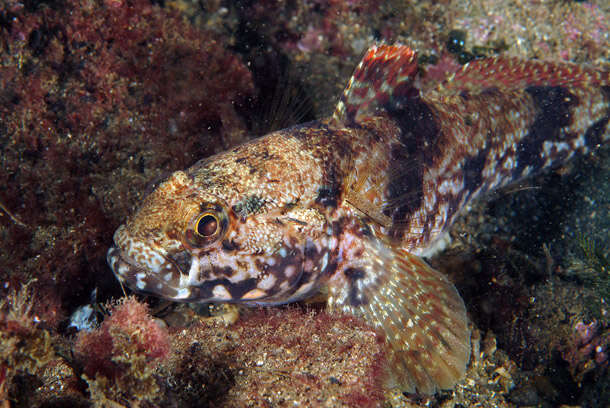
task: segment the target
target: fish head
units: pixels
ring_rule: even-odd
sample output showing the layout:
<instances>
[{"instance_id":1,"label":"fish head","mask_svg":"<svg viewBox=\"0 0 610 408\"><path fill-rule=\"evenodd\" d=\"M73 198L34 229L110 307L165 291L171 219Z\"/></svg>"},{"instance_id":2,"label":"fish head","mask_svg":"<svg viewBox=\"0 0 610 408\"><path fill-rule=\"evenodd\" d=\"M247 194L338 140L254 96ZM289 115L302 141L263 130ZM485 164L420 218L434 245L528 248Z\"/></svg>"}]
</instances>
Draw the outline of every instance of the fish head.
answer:
<instances>
[{"instance_id":1,"label":"fish head","mask_svg":"<svg viewBox=\"0 0 610 408\"><path fill-rule=\"evenodd\" d=\"M160 185L143 202L137 211L114 234L114 246L107 252L107 260L117 278L131 290L176 301L193 302L240 302L258 304L276 304L293 300L313 288L312 273L323 257L329 258L318 238L326 228L327 223L323 215L314 209L303 208L297 205L271 205L272 198L264 196L254 196L247 193L226 193L227 189L204 188L190 173L178 171ZM208 180L208 185L219 185Z\"/></svg>"}]
</instances>

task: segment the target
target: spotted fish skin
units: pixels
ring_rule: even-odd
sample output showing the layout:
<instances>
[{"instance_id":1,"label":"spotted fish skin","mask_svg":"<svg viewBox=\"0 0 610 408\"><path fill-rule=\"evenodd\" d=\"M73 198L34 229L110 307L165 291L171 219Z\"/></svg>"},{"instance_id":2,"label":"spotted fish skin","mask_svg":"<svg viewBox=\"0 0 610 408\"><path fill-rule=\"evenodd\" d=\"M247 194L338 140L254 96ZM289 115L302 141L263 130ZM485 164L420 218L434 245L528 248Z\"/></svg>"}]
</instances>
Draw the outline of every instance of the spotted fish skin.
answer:
<instances>
[{"instance_id":1,"label":"spotted fish skin","mask_svg":"<svg viewBox=\"0 0 610 408\"><path fill-rule=\"evenodd\" d=\"M133 290L178 301L201 302L236 302L265 305L293 302L323 291L328 297L328 309L358 315L385 333L389 348L391 381L405 390L431 394L440 388L451 388L464 375L470 352L470 333L464 304L452 283L418 257L438 249L448 228L466 204L482 194L569 159L574 153L586 153L609 140L610 73L575 66L500 58L476 61L453 73L441 85L423 91L414 52L403 45L371 47L356 70L332 117L276 132L201 161L185 171L176 171L142 202L141 206L116 232L107 259L117 278Z\"/></svg>"}]
</instances>

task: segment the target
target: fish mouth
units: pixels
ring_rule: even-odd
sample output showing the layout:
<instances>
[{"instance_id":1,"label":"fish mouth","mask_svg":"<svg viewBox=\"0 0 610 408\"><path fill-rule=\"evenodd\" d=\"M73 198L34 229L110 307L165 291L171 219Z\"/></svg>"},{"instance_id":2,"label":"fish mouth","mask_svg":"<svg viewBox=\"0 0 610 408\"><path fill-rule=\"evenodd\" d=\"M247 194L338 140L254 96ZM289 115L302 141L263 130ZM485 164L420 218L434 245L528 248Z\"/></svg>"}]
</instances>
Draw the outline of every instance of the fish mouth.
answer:
<instances>
[{"instance_id":1,"label":"fish mouth","mask_svg":"<svg viewBox=\"0 0 610 408\"><path fill-rule=\"evenodd\" d=\"M107 262L119 282L136 292L173 300L186 300L192 296L189 287L183 284L188 276L188 270L190 266L190 257L179 256L171 257L153 249L146 245L126 238L124 229L120 228L115 235L115 246L110 247L107 253Z\"/></svg>"}]
</instances>

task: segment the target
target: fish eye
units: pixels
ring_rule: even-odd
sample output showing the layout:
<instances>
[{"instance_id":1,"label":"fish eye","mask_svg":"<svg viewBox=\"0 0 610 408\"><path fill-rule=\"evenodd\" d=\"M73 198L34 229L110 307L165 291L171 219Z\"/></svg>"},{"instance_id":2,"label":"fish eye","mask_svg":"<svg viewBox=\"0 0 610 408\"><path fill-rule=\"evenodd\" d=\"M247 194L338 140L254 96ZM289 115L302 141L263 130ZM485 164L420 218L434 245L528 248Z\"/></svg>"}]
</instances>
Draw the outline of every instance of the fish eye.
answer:
<instances>
[{"instance_id":1,"label":"fish eye","mask_svg":"<svg viewBox=\"0 0 610 408\"><path fill-rule=\"evenodd\" d=\"M192 218L186 228L183 238L183 243L190 248L202 248L215 242L222 238L227 229L228 223L228 218L225 212L221 206L212 204L203 204L200 213Z\"/></svg>"},{"instance_id":2,"label":"fish eye","mask_svg":"<svg viewBox=\"0 0 610 408\"><path fill-rule=\"evenodd\" d=\"M196 222L195 229L196 233L202 237L210 237L217 233L219 229L219 221L217 216L211 213L204 213L199 216Z\"/></svg>"}]
</instances>

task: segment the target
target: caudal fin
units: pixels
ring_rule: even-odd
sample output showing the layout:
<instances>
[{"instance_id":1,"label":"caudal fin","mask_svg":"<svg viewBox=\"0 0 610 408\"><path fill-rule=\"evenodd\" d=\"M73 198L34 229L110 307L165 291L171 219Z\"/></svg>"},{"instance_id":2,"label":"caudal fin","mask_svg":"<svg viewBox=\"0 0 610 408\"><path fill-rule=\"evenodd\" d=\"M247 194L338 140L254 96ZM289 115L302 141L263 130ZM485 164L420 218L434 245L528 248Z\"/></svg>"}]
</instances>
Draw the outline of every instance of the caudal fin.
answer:
<instances>
[{"instance_id":1,"label":"caudal fin","mask_svg":"<svg viewBox=\"0 0 610 408\"><path fill-rule=\"evenodd\" d=\"M390 247L373 237L365 237L363 255L341 271L329 284L329 308L359 316L384 332L389 346L391 385L396 385L407 391L431 394L440 389L451 389L463 376L470 357L470 335L464 303L452 283L443 275L429 266L422 260L400 249Z\"/></svg>"}]
</instances>

